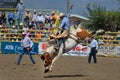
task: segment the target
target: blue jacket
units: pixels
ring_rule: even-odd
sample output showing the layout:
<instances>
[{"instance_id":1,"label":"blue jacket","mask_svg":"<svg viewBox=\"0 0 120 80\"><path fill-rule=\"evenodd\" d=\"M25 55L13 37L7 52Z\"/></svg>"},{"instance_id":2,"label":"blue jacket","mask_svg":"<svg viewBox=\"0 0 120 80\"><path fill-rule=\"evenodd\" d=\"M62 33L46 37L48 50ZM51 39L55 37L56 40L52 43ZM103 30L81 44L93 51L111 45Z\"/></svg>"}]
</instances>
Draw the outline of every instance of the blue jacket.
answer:
<instances>
[{"instance_id":1,"label":"blue jacket","mask_svg":"<svg viewBox=\"0 0 120 80\"><path fill-rule=\"evenodd\" d=\"M69 13L63 18L59 27L59 28L63 28L67 30L71 29L70 28L70 25L69 18L71 14L72 10L72 8Z\"/></svg>"}]
</instances>

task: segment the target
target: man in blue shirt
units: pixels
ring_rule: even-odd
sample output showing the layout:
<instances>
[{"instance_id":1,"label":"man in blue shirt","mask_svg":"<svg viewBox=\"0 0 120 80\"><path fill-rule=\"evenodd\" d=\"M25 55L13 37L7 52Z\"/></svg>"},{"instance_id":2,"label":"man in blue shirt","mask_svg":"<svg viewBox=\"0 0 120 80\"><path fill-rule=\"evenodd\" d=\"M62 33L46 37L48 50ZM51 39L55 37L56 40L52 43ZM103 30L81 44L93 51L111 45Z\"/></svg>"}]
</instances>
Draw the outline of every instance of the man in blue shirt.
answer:
<instances>
[{"instance_id":1,"label":"man in blue shirt","mask_svg":"<svg viewBox=\"0 0 120 80\"><path fill-rule=\"evenodd\" d=\"M58 38L58 49L63 42L64 42L64 38L68 36L70 28L70 24L69 20L70 14L71 14L73 5L71 5L70 8L70 10L68 14L66 15L63 13L61 13L60 12L59 17L61 21L58 32L60 34L55 37ZM65 45L64 44L64 46L65 46Z\"/></svg>"},{"instance_id":2,"label":"man in blue shirt","mask_svg":"<svg viewBox=\"0 0 120 80\"><path fill-rule=\"evenodd\" d=\"M14 15L13 11L9 11L11 12L8 14L8 19L9 25L13 25L15 21L15 13Z\"/></svg>"},{"instance_id":3,"label":"man in blue shirt","mask_svg":"<svg viewBox=\"0 0 120 80\"><path fill-rule=\"evenodd\" d=\"M24 35L24 37L22 41L21 42L21 47L23 48L23 52L19 54L18 61L17 60L16 64L19 65L24 54L27 53L28 54L30 59L31 59L32 63L35 64L35 62L33 58L31 53L30 52L32 48L33 44L32 40L29 38L29 34L25 34L27 35Z\"/></svg>"}]
</instances>

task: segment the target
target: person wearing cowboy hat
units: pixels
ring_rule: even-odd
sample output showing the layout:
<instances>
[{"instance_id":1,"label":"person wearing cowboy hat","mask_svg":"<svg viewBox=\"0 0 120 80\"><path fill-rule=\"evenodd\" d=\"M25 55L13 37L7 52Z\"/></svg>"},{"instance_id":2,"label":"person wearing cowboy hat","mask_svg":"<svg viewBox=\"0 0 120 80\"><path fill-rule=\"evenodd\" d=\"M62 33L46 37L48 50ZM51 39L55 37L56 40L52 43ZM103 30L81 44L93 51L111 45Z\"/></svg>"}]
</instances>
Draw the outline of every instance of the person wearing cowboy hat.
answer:
<instances>
[{"instance_id":1,"label":"person wearing cowboy hat","mask_svg":"<svg viewBox=\"0 0 120 80\"><path fill-rule=\"evenodd\" d=\"M18 59L16 63L14 64L20 65L23 55L26 53L30 56L29 57L33 64L35 64L35 62L32 56L31 51L33 46L33 42L30 38L30 33L28 32L25 34L23 34L23 38L21 42L21 46L23 50L23 52L19 53Z\"/></svg>"},{"instance_id":2,"label":"person wearing cowboy hat","mask_svg":"<svg viewBox=\"0 0 120 80\"><path fill-rule=\"evenodd\" d=\"M90 51L88 58L88 63L91 63L91 59L93 55L94 63L97 63L97 59L96 54L98 50L98 43L96 39L95 38L95 33L91 33L90 40L89 48L90 47L91 48Z\"/></svg>"},{"instance_id":3,"label":"person wearing cowboy hat","mask_svg":"<svg viewBox=\"0 0 120 80\"><path fill-rule=\"evenodd\" d=\"M56 34L58 34L55 38L59 39L58 40L58 50L59 48L64 41L63 37L64 38L67 37L69 33L70 27L69 18L72 11L73 4L72 6L71 4L70 9L70 10L68 14L66 16L64 13L60 13L59 16L59 17L61 21L59 28Z\"/></svg>"},{"instance_id":4,"label":"person wearing cowboy hat","mask_svg":"<svg viewBox=\"0 0 120 80\"><path fill-rule=\"evenodd\" d=\"M31 17L31 13L29 9L27 9L25 14L24 21L27 26L28 26L30 22L32 15Z\"/></svg>"},{"instance_id":5,"label":"person wearing cowboy hat","mask_svg":"<svg viewBox=\"0 0 120 80\"><path fill-rule=\"evenodd\" d=\"M16 7L17 11L17 20L20 20L20 23L22 21L23 23L23 17L25 9L25 7L23 1L20 1L17 5Z\"/></svg>"}]
</instances>

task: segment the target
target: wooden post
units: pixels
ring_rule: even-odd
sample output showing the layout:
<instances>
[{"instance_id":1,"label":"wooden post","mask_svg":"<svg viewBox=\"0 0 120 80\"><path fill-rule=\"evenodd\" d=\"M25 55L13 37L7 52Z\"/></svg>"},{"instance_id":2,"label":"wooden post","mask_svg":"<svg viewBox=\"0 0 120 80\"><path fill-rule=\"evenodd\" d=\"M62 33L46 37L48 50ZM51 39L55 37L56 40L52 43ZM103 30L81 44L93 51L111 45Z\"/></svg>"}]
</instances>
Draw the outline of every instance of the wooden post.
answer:
<instances>
[{"instance_id":1,"label":"wooden post","mask_svg":"<svg viewBox=\"0 0 120 80\"><path fill-rule=\"evenodd\" d=\"M67 13L69 13L69 12L70 0L67 0Z\"/></svg>"}]
</instances>

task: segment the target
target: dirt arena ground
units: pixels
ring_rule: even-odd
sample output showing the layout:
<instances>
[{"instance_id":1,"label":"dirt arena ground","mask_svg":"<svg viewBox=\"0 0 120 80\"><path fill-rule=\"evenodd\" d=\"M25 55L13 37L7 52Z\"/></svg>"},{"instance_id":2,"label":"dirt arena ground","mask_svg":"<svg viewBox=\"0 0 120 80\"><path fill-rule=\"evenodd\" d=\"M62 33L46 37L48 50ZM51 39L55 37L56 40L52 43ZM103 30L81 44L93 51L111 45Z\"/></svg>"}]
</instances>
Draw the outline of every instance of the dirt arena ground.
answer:
<instances>
[{"instance_id":1,"label":"dirt arena ground","mask_svg":"<svg viewBox=\"0 0 120 80\"><path fill-rule=\"evenodd\" d=\"M21 65L18 65L20 66L14 64L16 61L18 57L18 55L16 54L0 54L0 80L120 80L120 58L112 58L98 57L98 63L96 64L93 63L89 64L87 62L87 57L63 56L56 62L54 68L53 72L52 72L45 74L43 72L43 65L41 59L36 55L33 56L36 62L35 66L34 64L33 66L31 62L28 57L28 56L25 55L22 60Z\"/></svg>"}]
</instances>

